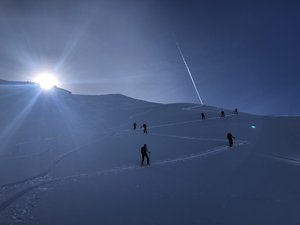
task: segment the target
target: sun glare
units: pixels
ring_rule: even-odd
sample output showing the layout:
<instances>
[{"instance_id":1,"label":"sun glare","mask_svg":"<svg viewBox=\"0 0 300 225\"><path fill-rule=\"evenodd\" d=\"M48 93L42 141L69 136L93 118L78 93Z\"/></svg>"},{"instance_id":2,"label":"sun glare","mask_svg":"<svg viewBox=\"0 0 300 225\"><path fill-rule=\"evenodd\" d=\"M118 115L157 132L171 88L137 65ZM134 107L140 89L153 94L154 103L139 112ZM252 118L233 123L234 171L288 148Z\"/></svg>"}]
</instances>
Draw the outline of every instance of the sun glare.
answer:
<instances>
[{"instance_id":1,"label":"sun glare","mask_svg":"<svg viewBox=\"0 0 300 225\"><path fill-rule=\"evenodd\" d=\"M33 81L38 84L40 85L40 87L46 90L48 90L58 85L58 82L54 75L53 75L50 73L42 73L38 75Z\"/></svg>"}]
</instances>

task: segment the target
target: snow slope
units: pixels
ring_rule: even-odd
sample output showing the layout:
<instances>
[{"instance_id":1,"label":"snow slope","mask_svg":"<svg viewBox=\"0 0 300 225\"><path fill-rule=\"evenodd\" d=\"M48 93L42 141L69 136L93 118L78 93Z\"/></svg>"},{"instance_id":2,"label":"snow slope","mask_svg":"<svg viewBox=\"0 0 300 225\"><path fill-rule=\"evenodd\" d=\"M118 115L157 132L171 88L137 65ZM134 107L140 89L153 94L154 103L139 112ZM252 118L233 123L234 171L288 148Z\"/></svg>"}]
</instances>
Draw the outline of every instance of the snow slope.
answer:
<instances>
[{"instance_id":1,"label":"snow slope","mask_svg":"<svg viewBox=\"0 0 300 225\"><path fill-rule=\"evenodd\" d=\"M243 113L234 116L231 111L225 110L226 118L219 118L219 108L189 104L171 104L167 105L151 103L129 98L121 95L89 96L73 95L61 89L55 89L49 92L42 92L37 86L30 83L7 83L1 80L0 87L0 140L0 224L58 224L66 225L107 224L181 225L210 224L300 224L300 216L298 212L300 205L300 121L299 117L264 117ZM151 153L151 167L140 167L140 148L146 142ZM132 130L132 122L137 122L139 128L143 122L149 124L149 134L143 134L142 129ZM227 147L226 134L229 130L237 139L233 148ZM207 119L203 121L200 117L201 112L205 113ZM250 125L255 125L257 129L252 129Z\"/></svg>"}]
</instances>

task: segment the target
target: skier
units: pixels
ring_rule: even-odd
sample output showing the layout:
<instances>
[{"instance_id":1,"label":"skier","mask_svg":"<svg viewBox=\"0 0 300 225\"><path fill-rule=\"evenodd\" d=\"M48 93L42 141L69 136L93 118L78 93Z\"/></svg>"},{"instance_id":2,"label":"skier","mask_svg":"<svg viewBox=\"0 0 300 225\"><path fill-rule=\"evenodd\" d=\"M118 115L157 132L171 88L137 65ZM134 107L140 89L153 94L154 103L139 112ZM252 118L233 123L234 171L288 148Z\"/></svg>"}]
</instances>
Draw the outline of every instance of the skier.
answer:
<instances>
[{"instance_id":1,"label":"skier","mask_svg":"<svg viewBox=\"0 0 300 225\"><path fill-rule=\"evenodd\" d=\"M202 120L205 120L205 114L203 113L201 113Z\"/></svg>"},{"instance_id":2,"label":"skier","mask_svg":"<svg viewBox=\"0 0 300 225\"><path fill-rule=\"evenodd\" d=\"M223 111L221 111L221 117L225 117L225 112Z\"/></svg>"},{"instance_id":3,"label":"skier","mask_svg":"<svg viewBox=\"0 0 300 225\"><path fill-rule=\"evenodd\" d=\"M136 130L136 127L137 125L135 121L133 124L133 129Z\"/></svg>"},{"instance_id":4,"label":"skier","mask_svg":"<svg viewBox=\"0 0 300 225\"><path fill-rule=\"evenodd\" d=\"M143 128L144 130L143 131L144 133L148 133L147 126L148 125L144 124L139 128Z\"/></svg>"},{"instance_id":5,"label":"skier","mask_svg":"<svg viewBox=\"0 0 300 225\"><path fill-rule=\"evenodd\" d=\"M146 157L147 161L147 165L149 165L149 159L148 152L149 154L152 152L148 151L147 146L145 143L141 148L141 153L142 157L141 166L143 166L144 160Z\"/></svg>"},{"instance_id":6,"label":"skier","mask_svg":"<svg viewBox=\"0 0 300 225\"><path fill-rule=\"evenodd\" d=\"M233 139L235 139L235 138L229 131L227 134L227 138L229 143L229 147L232 147L233 145Z\"/></svg>"},{"instance_id":7,"label":"skier","mask_svg":"<svg viewBox=\"0 0 300 225\"><path fill-rule=\"evenodd\" d=\"M238 114L238 110L239 109L235 108L234 113L237 114Z\"/></svg>"}]
</instances>

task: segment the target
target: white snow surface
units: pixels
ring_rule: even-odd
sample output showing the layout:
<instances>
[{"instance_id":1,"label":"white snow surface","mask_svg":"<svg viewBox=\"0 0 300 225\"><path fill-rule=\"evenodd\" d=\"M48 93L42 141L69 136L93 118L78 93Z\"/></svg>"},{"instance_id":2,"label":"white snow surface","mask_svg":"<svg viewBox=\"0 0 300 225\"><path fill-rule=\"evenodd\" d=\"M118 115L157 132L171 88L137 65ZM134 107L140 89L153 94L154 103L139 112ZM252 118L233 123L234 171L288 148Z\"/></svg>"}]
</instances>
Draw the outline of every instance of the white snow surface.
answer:
<instances>
[{"instance_id":1,"label":"white snow surface","mask_svg":"<svg viewBox=\"0 0 300 225\"><path fill-rule=\"evenodd\" d=\"M90 224L121 225L204 225L208 224L225 225L281 224L300 225L300 117L275 117L259 116L243 113L236 115L230 110L192 104L155 104L119 95L87 96L74 95L58 88L44 93L37 86L30 83L10 83L0 82L0 225L20 224L65 225L86 225ZM150 166L140 167L140 149L143 144L147 144L150 151ZM231 132L236 138L233 148L228 147L226 132ZM140 127L144 123L148 124L149 133L145 135ZM133 121L139 125L137 130L132 129ZM225 110L225 118L220 117L220 110ZM205 113L207 119L201 120L201 112ZM257 126L252 130L251 125Z\"/></svg>"}]
</instances>

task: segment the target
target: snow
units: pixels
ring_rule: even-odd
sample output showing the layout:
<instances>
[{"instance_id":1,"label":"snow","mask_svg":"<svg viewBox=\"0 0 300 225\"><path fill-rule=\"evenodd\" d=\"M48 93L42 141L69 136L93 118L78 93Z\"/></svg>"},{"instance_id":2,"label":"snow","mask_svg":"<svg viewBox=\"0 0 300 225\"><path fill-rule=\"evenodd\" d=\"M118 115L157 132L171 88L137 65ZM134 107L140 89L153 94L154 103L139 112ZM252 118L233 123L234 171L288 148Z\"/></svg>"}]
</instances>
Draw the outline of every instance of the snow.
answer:
<instances>
[{"instance_id":1,"label":"snow","mask_svg":"<svg viewBox=\"0 0 300 225\"><path fill-rule=\"evenodd\" d=\"M298 211L300 204L300 152L300 117L271 117L240 113L236 115L230 110L192 104L155 104L119 95L87 96L75 95L57 88L49 92L44 92L31 83L7 83L1 80L0 89L0 140L0 224L60 224L64 225L107 224L183 225L210 224L252 224L300 224L300 217ZM151 153L151 166L140 167L140 147L146 143ZM233 148L229 148L226 138L226 132L231 132L236 138ZM149 134L144 134L140 128L143 123L149 124ZM139 128L134 131L132 127L133 122L137 122ZM205 112L206 120L201 120L201 112ZM227 117L221 118L220 113L223 109Z\"/></svg>"}]
</instances>

